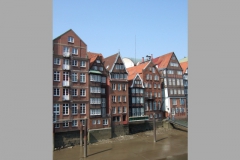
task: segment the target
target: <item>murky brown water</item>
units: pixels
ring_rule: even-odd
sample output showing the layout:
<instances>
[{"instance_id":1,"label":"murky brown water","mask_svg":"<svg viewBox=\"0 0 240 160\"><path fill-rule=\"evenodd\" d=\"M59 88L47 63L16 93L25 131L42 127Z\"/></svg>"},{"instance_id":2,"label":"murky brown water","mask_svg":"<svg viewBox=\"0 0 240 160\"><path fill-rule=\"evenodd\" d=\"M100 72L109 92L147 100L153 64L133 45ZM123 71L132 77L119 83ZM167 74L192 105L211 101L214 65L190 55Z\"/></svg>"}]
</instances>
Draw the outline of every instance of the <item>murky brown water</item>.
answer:
<instances>
[{"instance_id":1,"label":"murky brown water","mask_svg":"<svg viewBox=\"0 0 240 160\"><path fill-rule=\"evenodd\" d=\"M56 151L54 151L54 160L84 160L84 159L91 160L103 160L101 159L110 160L170 160L187 160L188 154L187 139L187 132L171 129L166 131L166 130L161 128L157 130L157 141L155 144L153 141L153 132L149 131L133 135L129 135L115 138L110 140L106 140L93 144L88 145L88 158L83 158L84 152L84 147L76 146L72 148L68 148Z\"/></svg>"}]
</instances>

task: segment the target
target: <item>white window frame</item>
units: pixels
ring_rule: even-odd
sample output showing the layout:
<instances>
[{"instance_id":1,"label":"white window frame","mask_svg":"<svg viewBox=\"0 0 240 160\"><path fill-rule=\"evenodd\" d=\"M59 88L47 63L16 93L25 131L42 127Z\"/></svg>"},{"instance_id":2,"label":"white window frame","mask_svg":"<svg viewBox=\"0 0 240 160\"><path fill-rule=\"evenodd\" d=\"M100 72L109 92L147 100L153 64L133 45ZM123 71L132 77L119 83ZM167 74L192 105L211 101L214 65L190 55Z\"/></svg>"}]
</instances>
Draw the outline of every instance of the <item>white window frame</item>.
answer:
<instances>
[{"instance_id":1,"label":"white window frame","mask_svg":"<svg viewBox=\"0 0 240 160\"><path fill-rule=\"evenodd\" d=\"M80 120L80 123L83 125L81 126L85 126L85 120Z\"/></svg>"},{"instance_id":2,"label":"white window frame","mask_svg":"<svg viewBox=\"0 0 240 160\"><path fill-rule=\"evenodd\" d=\"M121 84L118 84L118 91L121 91Z\"/></svg>"},{"instance_id":3,"label":"white window frame","mask_svg":"<svg viewBox=\"0 0 240 160\"><path fill-rule=\"evenodd\" d=\"M86 83L86 74L84 73L80 73L80 82L82 83Z\"/></svg>"},{"instance_id":4,"label":"white window frame","mask_svg":"<svg viewBox=\"0 0 240 160\"><path fill-rule=\"evenodd\" d=\"M69 115L69 104L68 103L64 103L62 107L63 108L62 113L63 111L63 115Z\"/></svg>"},{"instance_id":5,"label":"white window frame","mask_svg":"<svg viewBox=\"0 0 240 160\"><path fill-rule=\"evenodd\" d=\"M72 127L77 127L78 125L78 121L77 120L73 120L72 123Z\"/></svg>"},{"instance_id":6,"label":"white window frame","mask_svg":"<svg viewBox=\"0 0 240 160\"><path fill-rule=\"evenodd\" d=\"M177 99L172 99L172 105L177 105Z\"/></svg>"},{"instance_id":7,"label":"white window frame","mask_svg":"<svg viewBox=\"0 0 240 160\"><path fill-rule=\"evenodd\" d=\"M85 97L86 95L86 89L80 89L80 95L81 97Z\"/></svg>"},{"instance_id":8,"label":"white window frame","mask_svg":"<svg viewBox=\"0 0 240 160\"><path fill-rule=\"evenodd\" d=\"M112 107L112 114L116 114L116 107Z\"/></svg>"},{"instance_id":9,"label":"white window frame","mask_svg":"<svg viewBox=\"0 0 240 160\"><path fill-rule=\"evenodd\" d=\"M76 103L75 103L73 104L72 105L72 115L77 115L78 113L78 107Z\"/></svg>"},{"instance_id":10,"label":"white window frame","mask_svg":"<svg viewBox=\"0 0 240 160\"><path fill-rule=\"evenodd\" d=\"M116 96L112 96L112 102L116 102Z\"/></svg>"},{"instance_id":11,"label":"white window frame","mask_svg":"<svg viewBox=\"0 0 240 160\"><path fill-rule=\"evenodd\" d=\"M78 80L78 73L72 73L72 82L77 82Z\"/></svg>"},{"instance_id":12,"label":"white window frame","mask_svg":"<svg viewBox=\"0 0 240 160\"><path fill-rule=\"evenodd\" d=\"M53 95L56 96L60 96L60 89L58 88L54 88L53 91Z\"/></svg>"},{"instance_id":13,"label":"white window frame","mask_svg":"<svg viewBox=\"0 0 240 160\"><path fill-rule=\"evenodd\" d=\"M103 119L103 125L108 125L108 119Z\"/></svg>"},{"instance_id":14,"label":"white window frame","mask_svg":"<svg viewBox=\"0 0 240 160\"><path fill-rule=\"evenodd\" d=\"M72 54L74 55L78 55L78 48L72 48Z\"/></svg>"},{"instance_id":15,"label":"white window frame","mask_svg":"<svg viewBox=\"0 0 240 160\"><path fill-rule=\"evenodd\" d=\"M60 128L60 124L59 123L55 123L57 124L54 124L55 129L56 128Z\"/></svg>"},{"instance_id":16,"label":"white window frame","mask_svg":"<svg viewBox=\"0 0 240 160\"><path fill-rule=\"evenodd\" d=\"M117 96L118 103L119 102L121 102L121 96Z\"/></svg>"},{"instance_id":17,"label":"white window frame","mask_svg":"<svg viewBox=\"0 0 240 160\"><path fill-rule=\"evenodd\" d=\"M101 122L98 118L97 123L97 124L101 124Z\"/></svg>"},{"instance_id":18,"label":"white window frame","mask_svg":"<svg viewBox=\"0 0 240 160\"><path fill-rule=\"evenodd\" d=\"M86 61L81 61L80 63L80 67L86 67Z\"/></svg>"},{"instance_id":19,"label":"white window frame","mask_svg":"<svg viewBox=\"0 0 240 160\"><path fill-rule=\"evenodd\" d=\"M72 66L76 66L77 68L78 64L78 61L76 60L72 60Z\"/></svg>"},{"instance_id":20,"label":"white window frame","mask_svg":"<svg viewBox=\"0 0 240 160\"><path fill-rule=\"evenodd\" d=\"M92 120L92 124L95 125L96 125L96 120Z\"/></svg>"},{"instance_id":21,"label":"white window frame","mask_svg":"<svg viewBox=\"0 0 240 160\"><path fill-rule=\"evenodd\" d=\"M116 90L116 84L114 83L112 83L112 90Z\"/></svg>"},{"instance_id":22,"label":"white window frame","mask_svg":"<svg viewBox=\"0 0 240 160\"><path fill-rule=\"evenodd\" d=\"M64 128L69 127L69 122L68 121L64 121L63 124L63 126Z\"/></svg>"},{"instance_id":23,"label":"white window frame","mask_svg":"<svg viewBox=\"0 0 240 160\"><path fill-rule=\"evenodd\" d=\"M101 77L101 83L106 83L106 77Z\"/></svg>"},{"instance_id":24,"label":"white window frame","mask_svg":"<svg viewBox=\"0 0 240 160\"><path fill-rule=\"evenodd\" d=\"M118 113L122 113L122 109L119 105L118 109Z\"/></svg>"},{"instance_id":25,"label":"white window frame","mask_svg":"<svg viewBox=\"0 0 240 160\"><path fill-rule=\"evenodd\" d=\"M74 43L74 38L72 36L68 36L68 42L73 43Z\"/></svg>"},{"instance_id":26,"label":"white window frame","mask_svg":"<svg viewBox=\"0 0 240 160\"><path fill-rule=\"evenodd\" d=\"M60 115L60 104L54 104L53 107L53 113L56 115Z\"/></svg>"},{"instance_id":27,"label":"white window frame","mask_svg":"<svg viewBox=\"0 0 240 160\"><path fill-rule=\"evenodd\" d=\"M54 81L60 81L60 72L58 71L54 71Z\"/></svg>"},{"instance_id":28,"label":"white window frame","mask_svg":"<svg viewBox=\"0 0 240 160\"><path fill-rule=\"evenodd\" d=\"M60 58L54 58L54 65L60 65Z\"/></svg>"},{"instance_id":29,"label":"white window frame","mask_svg":"<svg viewBox=\"0 0 240 160\"><path fill-rule=\"evenodd\" d=\"M86 104L84 103L80 103L80 114L86 114Z\"/></svg>"},{"instance_id":30,"label":"white window frame","mask_svg":"<svg viewBox=\"0 0 240 160\"><path fill-rule=\"evenodd\" d=\"M123 113L127 113L127 107L125 106L123 106Z\"/></svg>"},{"instance_id":31,"label":"white window frame","mask_svg":"<svg viewBox=\"0 0 240 160\"><path fill-rule=\"evenodd\" d=\"M72 89L72 96L77 96L78 94L77 90L78 91L79 90L75 89Z\"/></svg>"}]
</instances>

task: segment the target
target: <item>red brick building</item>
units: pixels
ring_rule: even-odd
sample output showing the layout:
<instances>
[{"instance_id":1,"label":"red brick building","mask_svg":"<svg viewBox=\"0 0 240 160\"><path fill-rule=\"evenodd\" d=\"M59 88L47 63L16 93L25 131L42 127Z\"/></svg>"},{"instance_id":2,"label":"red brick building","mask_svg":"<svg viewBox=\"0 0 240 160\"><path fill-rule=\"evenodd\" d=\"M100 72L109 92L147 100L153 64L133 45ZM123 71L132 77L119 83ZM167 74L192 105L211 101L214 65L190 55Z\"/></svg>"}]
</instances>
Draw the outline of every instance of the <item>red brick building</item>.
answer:
<instances>
[{"instance_id":1,"label":"red brick building","mask_svg":"<svg viewBox=\"0 0 240 160\"><path fill-rule=\"evenodd\" d=\"M129 74L128 80L129 86L129 102L130 102L129 106L130 114L129 112L130 117L130 121L148 120L152 120L153 118L153 113L155 113L155 118L159 119L163 119L163 114L161 110L162 105L161 86L161 81L160 74L155 65L152 61L151 59L144 61L144 57L143 60L139 65L133 67L127 68L127 70Z\"/></svg>"},{"instance_id":2,"label":"red brick building","mask_svg":"<svg viewBox=\"0 0 240 160\"><path fill-rule=\"evenodd\" d=\"M173 52L166 54L153 59L153 61L161 74L161 78L165 79L162 85L163 104L163 108L162 108L165 113L165 117L175 118L176 119L185 118L187 117L186 110L186 98L184 94L183 75L183 71L174 52Z\"/></svg>"},{"instance_id":3,"label":"red brick building","mask_svg":"<svg viewBox=\"0 0 240 160\"><path fill-rule=\"evenodd\" d=\"M128 116L129 112L128 107L129 109L128 90L128 82L127 78L128 74L124 64L120 55L120 52L115 54L108 57L104 58L104 65L107 70L108 70L109 74L107 81L107 87L108 85L107 93L109 100L107 101L108 113L112 114L112 117L113 125L121 125L128 124Z\"/></svg>"},{"instance_id":4,"label":"red brick building","mask_svg":"<svg viewBox=\"0 0 240 160\"><path fill-rule=\"evenodd\" d=\"M89 67L89 61L87 57L87 45L74 31L70 29L69 30L53 40L53 114L54 132L59 132L74 131L79 130L79 127L85 122L82 119L89 115L87 108L89 108L89 91L88 93L89 79L88 75Z\"/></svg>"}]
</instances>

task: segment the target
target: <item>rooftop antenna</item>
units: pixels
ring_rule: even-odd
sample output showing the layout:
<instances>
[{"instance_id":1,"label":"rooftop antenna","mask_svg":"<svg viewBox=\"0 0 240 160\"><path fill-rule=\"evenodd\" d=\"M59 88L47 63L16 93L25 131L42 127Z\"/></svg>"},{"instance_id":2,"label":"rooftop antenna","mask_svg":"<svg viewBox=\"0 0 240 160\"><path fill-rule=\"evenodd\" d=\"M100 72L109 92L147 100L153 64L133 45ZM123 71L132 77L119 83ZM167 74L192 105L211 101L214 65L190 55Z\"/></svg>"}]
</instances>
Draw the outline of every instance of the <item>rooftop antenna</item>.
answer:
<instances>
[{"instance_id":1,"label":"rooftop antenna","mask_svg":"<svg viewBox=\"0 0 240 160\"><path fill-rule=\"evenodd\" d=\"M135 64L136 62L136 34L135 36Z\"/></svg>"}]
</instances>

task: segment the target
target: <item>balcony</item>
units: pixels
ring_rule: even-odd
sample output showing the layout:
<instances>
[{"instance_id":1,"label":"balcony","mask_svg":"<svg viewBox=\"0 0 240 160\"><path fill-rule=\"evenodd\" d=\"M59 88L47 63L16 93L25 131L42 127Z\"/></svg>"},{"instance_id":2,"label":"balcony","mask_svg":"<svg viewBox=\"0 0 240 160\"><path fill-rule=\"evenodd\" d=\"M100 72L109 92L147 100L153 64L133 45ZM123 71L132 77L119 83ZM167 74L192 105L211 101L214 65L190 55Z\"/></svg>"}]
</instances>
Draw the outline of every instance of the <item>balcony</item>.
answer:
<instances>
[{"instance_id":1,"label":"balcony","mask_svg":"<svg viewBox=\"0 0 240 160\"><path fill-rule=\"evenodd\" d=\"M63 52L63 57L70 57L70 52Z\"/></svg>"},{"instance_id":2,"label":"balcony","mask_svg":"<svg viewBox=\"0 0 240 160\"><path fill-rule=\"evenodd\" d=\"M69 101L70 100L70 96L68 95L63 95L62 99L63 97L63 101Z\"/></svg>"},{"instance_id":3,"label":"balcony","mask_svg":"<svg viewBox=\"0 0 240 160\"><path fill-rule=\"evenodd\" d=\"M64 64L63 65L63 70L70 70L70 65Z\"/></svg>"},{"instance_id":4,"label":"balcony","mask_svg":"<svg viewBox=\"0 0 240 160\"><path fill-rule=\"evenodd\" d=\"M68 81L63 81L63 85L62 83L63 87L69 87L70 86L70 82Z\"/></svg>"}]
</instances>

